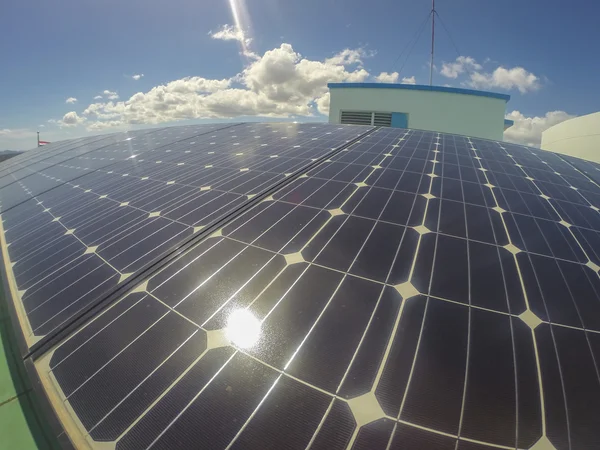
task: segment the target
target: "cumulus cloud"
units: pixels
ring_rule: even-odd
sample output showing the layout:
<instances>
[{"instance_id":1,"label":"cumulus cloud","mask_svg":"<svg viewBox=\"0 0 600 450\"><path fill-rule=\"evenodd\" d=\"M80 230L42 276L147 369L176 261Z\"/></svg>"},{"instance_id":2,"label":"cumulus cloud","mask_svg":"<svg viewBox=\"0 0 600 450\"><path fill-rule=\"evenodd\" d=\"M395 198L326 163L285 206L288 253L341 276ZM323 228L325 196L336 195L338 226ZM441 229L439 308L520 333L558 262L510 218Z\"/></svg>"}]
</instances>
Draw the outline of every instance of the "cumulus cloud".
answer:
<instances>
[{"instance_id":1,"label":"cumulus cloud","mask_svg":"<svg viewBox=\"0 0 600 450\"><path fill-rule=\"evenodd\" d=\"M228 79L208 79L201 77L187 77L157 86L146 92L139 92L124 101L99 101L91 104L82 113L82 117L87 119L86 128L97 129L135 124L152 124L200 118L227 118L252 115L270 117L312 116L317 113L328 114L329 105L328 82L362 82L370 76L362 66L362 59L369 55L361 50L346 49L335 55L322 61L306 59L290 45L285 43L250 62L242 72ZM105 91L105 96L109 100L113 92Z\"/></svg>"},{"instance_id":2,"label":"cumulus cloud","mask_svg":"<svg viewBox=\"0 0 600 450\"><path fill-rule=\"evenodd\" d=\"M469 85L478 88L492 88L497 87L508 90L513 89L517 89L523 94L528 92L537 90L541 87L539 77L521 67L516 67L509 69L500 66L491 73L479 73L475 72L470 75L470 80Z\"/></svg>"},{"instance_id":3,"label":"cumulus cloud","mask_svg":"<svg viewBox=\"0 0 600 450\"><path fill-rule=\"evenodd\" d=\"M506 115L506 118L514 121L514 125L504 132L504 139L509 142L521 144L530 146L539 147L541 140L541 136L543 131L552 126L569 119L576 117L563 111L556 111L548 112L543 116L526 116L516 110Z\"/></svg>"},{"instance_id":4,"label":"cumulus cloud","mask_svg":"<svg viewBox=\"0 0 600 450\"><path fill-rule=\"evenodd\" d=\"M115 100L119 99L119 96L116 92L108 90L104 90L103 93L104 96L110 100Z\"/></svg>"},{"instance_id":5,"label":"cumulus cloud","mask_svg":"<svg viewBox=\"0 0 600 450\"><path fill-rule=\"evenodd\" d=\"M66 99L65 103L69 104L73 104L77 102L77 98L73 97L70 97Z\"/></svg>"},{"instance_id":6,"label":"cumulus cloud","mask_svg":"<svg viewBox=\"0 0 600 450\"><path fill-rule=\"evenodd\" d=\"M79 117L77 113L74 111L72 111L65 114L59 124L59 125L68 127L77 125L81 123L86 120L85 118L81 117Z\"/></svg>"},{"instance_id":7,"label":"cumulus cloud","mask_svg":"<svg viewBox=\"0 0 600 450\"><path fill-rule=\"evenodd\" d=\"M243 84L253 92L264 94L269 100L280 103L294 104L294 110L300 105L304 115L308 115L311 111L304 106L316 97L327 92L327 83L333 81L362 82L370 75L364 68L358 68L349 72L345 66L361 62L356 55L345 50L339 54L322 62L306 59L294 50L290 44L282 44L280 47L266 52L261 59L253 63L243 71L241 77Z\"/></svg>"},{"instance_id":8,"label":"cumulus cloud","mask_svg":"<svg viewBox=\"0 0 600 450\"><path fill-rule=\"evenodd\" d=\"M144 78L144 74L143 73L141 74L135 74L131 76L132 79L136 81L140 80L143 76Z\"/></svg>"},{"instance_id":9,"label":"cumulus cloud","mask_svg":"<svg viewBox=\"0 0 600 450\"><path fill-rule=\"evenodd\" d=\"M376 81L383 83L395 83L397 82L399 77L399 73L397 72L387 73L389 72L382 72L377 76L375 77Z\"/></svg>"},{"instance_id":10,"label":"cumulus cloud","mask_svg":"<svg viewBox=\"0 0 600 450\"><path fill-rule=\"evenodd\" d=\"M328 115L329 114L330 106L330 93L328 92L322 96L316 99L315 102L317 109L320 113L324 115Z\"/></svg>"},{"instance_id":11,"label":"cumulus cloud","mask_svg":"<svg viewBox=\"0 0 600 450\"><path fill-rule=\"evenodd\" d=\"M231 40L235 40L249 45L251 41L251 38L247 37L242 29L232 25L224 24L218 31L214 32L209 32L209 36L214 39L227 41Z\"/></svg>"},{"instance_id":12,"label":"cumulus cloud","mask_svg":"<svg viewBox=\"0 0 600 450\"><path fill-rule=\"evenodd\" d=\"M99 131L107 129L125 128L127 126L121 121L117 120L115 121L98 121L90 123L87 127L88 130L93 131Z\"/></svg>"},{"instance_id":13,"label":"cumulus cloud","mask_svg":"<svg viewBox=\"0 0 600 450\"><path fill-rule=\"evenodd\" d=\"M517 89L520 93L524 94L528 92L538 90L541 86L539 77L522 67L505 68L504 66L500 66L490 72L484 71L483 66L470 56L458 56L454 62L447 63L443 63L440 73L447 78L457 79L461 75L468 73L468 79L461 84L478 89L483 89L498 88L508 90ZM492 62L487 57L485 63Z\"/></svg>"},{"instance_id":14,"label":"cumulus cloud","mask_svg":"<svg viewBox=\"0 0 600 450\"><path fill-rule=\"evenodd\" d=\"M410 76L412 77L403 77L401 81L401 84L416 84L416 81L415 76Z\"/></svg>"},{"instance_id":15,"label":"cumulus cloud","mask_svg":"<svg viewBox=\"0 0 600 450\"><path fill-rule=\"evenodd\" d=\"M26 128L0 128L0 149L8 149L12 150L23 149L23 150L31 148L35 146L36 132Z\"/></svg>"},{"instance_id":16,"label":"cumulus cloud","mask_svg":"<svg viewBox=\"0 0 600 450\"><path fill-rule=\"evenodd\" d=\"M444 76L449 78L456 79L459 75L464 73L468 71L478 71L482 69L482 66L476 62L474 58L467 56L458 56L454 62L448 63L444 62L441 69L440 73Z\"/></svg>"},{"instance_id":17,"label":"cumulus cloud","mask_svg":"<svg viewBox=\"0 0 600 450\"><path fill-rule=\"evenodd\" d=\"M102 95L98 95L93 98L95 100L101 100L103 98Z\"/></svg>"},{"instance_id":18,"label":"cumulus cloud","mask_svg":"<svg viewBox=\"0 0 600 450\"><path fill-rule=\"evenodd\" d=\"M251 60L258 59L258 55L249 49L252 39L248 34L248 32L236 26L225 24L218 31L214 32L212 31L207 34L213 39L227 41L238 41L241 47L241 53L249 59Z\"/></svg>"},{"instance_id":19,"label":"cumulus cloud","mask_svg":"<svg viewBox=\"0 0 600 450\"><path fill-rule=\"evenodd\" d=\"M330 65L350 65L357 64L362 68L363 58L367 57L371 57L375 55L375 52L371 51L367 51L361 48L357 49L352 49L346 48L332 57L325 60L325 64Z\"/></svg>"},{"instance_id":20,"label":"cumulus cloud","mask_svg":"<svg viewBox=\"0 0 600 450\"><path fill-rule=\"evenodd\" d=\"M6 128L0 130L0 137L10 139L19 139L32 136L36 133L26 128L14 128L12 129Z\"/></svg>"}]
</instances>

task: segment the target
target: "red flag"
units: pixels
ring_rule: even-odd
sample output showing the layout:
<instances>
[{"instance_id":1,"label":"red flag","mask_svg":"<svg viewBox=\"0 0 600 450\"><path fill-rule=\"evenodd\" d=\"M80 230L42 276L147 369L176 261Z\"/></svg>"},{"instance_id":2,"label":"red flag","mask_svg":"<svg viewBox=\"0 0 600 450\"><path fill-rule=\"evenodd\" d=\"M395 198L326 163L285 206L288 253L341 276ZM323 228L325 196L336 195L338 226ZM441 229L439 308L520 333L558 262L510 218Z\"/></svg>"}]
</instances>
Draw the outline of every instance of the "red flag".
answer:
<instances>
[{"instance_id":1,"label":"red flag","mask_svg":"<svg viewBox=\"0 0 600 450\"><path fill-rule=\"evenodd\" d=\"M50 142L46 141L39 141L38 144L40 146L50 144Z\"/></svg>"}]
</instances>

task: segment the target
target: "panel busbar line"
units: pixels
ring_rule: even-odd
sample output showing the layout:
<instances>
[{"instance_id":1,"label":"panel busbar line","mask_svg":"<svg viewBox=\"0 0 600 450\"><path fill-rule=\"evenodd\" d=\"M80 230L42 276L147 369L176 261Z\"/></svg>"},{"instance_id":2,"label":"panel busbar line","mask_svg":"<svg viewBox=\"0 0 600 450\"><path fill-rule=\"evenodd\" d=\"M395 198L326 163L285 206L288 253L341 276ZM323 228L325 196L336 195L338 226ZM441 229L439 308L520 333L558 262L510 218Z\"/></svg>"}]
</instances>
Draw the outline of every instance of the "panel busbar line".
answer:
<instances>
[{"instance_id":1,"label":"panel busbar line","mask_svg":"<svg viewBox=\"0 0 600 450\"><path fill-rule=\"evenodd\" d=\"M555 155L509 144L435 133L381 128L331 155L229 220L210 229L211 234L148 275L127 293L36 360L36 368L70 437L80 445L114 445L117 449L210 446L217 448L263 448L267 441L277 448L345 449L430 448L594 448L600 436L597 429L600 382L597 363L600 359L600 286L591 233L596 231L599 186Z\"/></svg>"}]
</instances>

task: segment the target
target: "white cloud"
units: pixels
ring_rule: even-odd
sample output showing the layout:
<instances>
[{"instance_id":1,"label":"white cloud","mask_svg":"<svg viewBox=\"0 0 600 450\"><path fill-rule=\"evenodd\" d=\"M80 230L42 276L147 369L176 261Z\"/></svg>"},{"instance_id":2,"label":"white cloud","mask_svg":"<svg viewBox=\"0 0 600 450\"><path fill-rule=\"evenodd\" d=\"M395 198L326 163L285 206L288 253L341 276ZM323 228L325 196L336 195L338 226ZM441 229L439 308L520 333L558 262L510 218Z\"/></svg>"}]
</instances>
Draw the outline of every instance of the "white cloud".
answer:
<instances>
[{"instance_id":1,"label":"white cloud","mask_svg":"<svg viewBox=\"0 0 600 450\"><path fill-rule=\"evenodd\" d=\"M464 73L468 71L478 71L482 69L482 66L476 62L474 58L467 56L458 56L454 62L448 63L443 62L442 68L440 72L443 76L450 78L456 79L459 75Z\"/></svg>"},{"instance_id":2,"label":"white cloud","mask_svg":"<svg viewBox=\"0 0 600 450\"><path fill-rule=\"evenodd\" d=\"M115 100L119 99L119 94L118 96L117 92L106 90L104 90L103 93L104 96L110 100Z\"/></svg>"},{"instance_id":3,"label":"white cloud","mask_svg":"<svg viewBox=\"0 0 600 450\"><path fill-rule=\"evenodd\" d=\"M0 137L4 139L19 139L29 137L35 135L35 132L30 130L26 128L21 128L13 129L5 128L0 130Z\"/></svg>"},{"instance_id":4,"label":"white cloud","mask_svg":"<svg viewBox=\"0 0 600 450\"><path fill-rule=\"evenodd\" d=\"M243 116L283 117L300 116L312 116L318 113L327 114L329 106L327 82L361 82L369 77L369 73L360 66L363 57L368 56L361 50L346 49L330 58L320 61L305 58L294 50L291 45L285 43L250 62L242 72L228 79L208 79L201 77L188 77L157 86L146 92L138 92L125 101L102 101L91 104L82 113L82 118L87 118L86 127L91 130L135 124L154 124L198 118L227 118ZM116 94L106 90L104 94L110 99L108 94Z\"/></svg>"},{"instance_id":5,"label":"white cloud","mask_svg":"<svg viewBox=\"0 0 600 450\"><path fill-rule=\"evenodd\" d=\"M74 111L72 111L65 114L59 124L62 126L66 126L68 127L77 125L81 123L86 120L85 118L81 117L79 117L77 113Z\"/></svg>"},{"instance_id":6,"label":"white cloud","mask_svg":"<svg viewBox=\"0 0 600 450\"><path fill-rule=\"evenodd\" d=\"M330 93L328 92L322 96L316 99L315 102L317 109L320 113L324 115L328 115L329 114L330 104Z\"/></svg>"},{"instance_id":7,"label":"white cloud","mask_svg":"<svg viewBox=\"0 0 600 450\"><path fill-rule=\"evenodd\" d=\"M249 45L251 41L251 38L247 37L242 29L232 25L224 24L221 29L215 32L209 32L209 36L213 39L228 41L231 40L235 40Z\"/></svg>"},{"instance_id":8,"label":"white cloud","mask_svg":"<svg viewBox=\"0 0 600 450\"><path fill-rule=\"evenodd\" d=\"M299 53L295 52L290 44L283 44L278 48L268 51L258 60L247 67L241 75L242 82L253 92L264 94L269 100L280 103L291 103L304 106L315 98L327 92L326 83L333 81L349 81L358 82L363 81L370 75L362 67L352 71L348 71L345 66L359 62L355 54L346 50L337 55L322 62L303 58ZM305 108L304 113L309 115L309 110Z\"/></svg>"},{"instance_id":9,"label":"white cloud","mask_svg":"<svg viewBox=\"0 0 600 450\"><path fill-rule=\"evenodd\" d=\"M491 73L471 73L469 85L476 88L492 88L497 87L509 90L517 88L523 94L528 92L537 90L541 87L539 77L521 67L516 67L509 69L500 66Z\"/></svg>"},{"instance_id":10,"label":"white cloud","mask_svg":"<svg viewBox=\"0 0 600 450\"><path fill-rule=\"evenodd\" d=\"M0 150L24 150L33 148L36 144L36 132L26 128L4 128L0 130Z\"/></svg>"},{"instance_id":11,"label":"white cloud","mask_svg":"<svg viewBox=\"0 0 600 450\"><path fill-rule=\"evenodd\" d=\"M382 72L377 76L375 77L376 81L383 83L395 83L397 82L399 77L399 73L397 72L387 73L389 72Z\"/></svg>"},{"instance_id":12,"label":"white cloud","mask_svg":"<svg viewBox=\"0 0 600 450\"><path fill-rule=\"evenodd\" d=\"M111 129L126 128L126 124L119 120L114 121L97 121L92 123L87 126L87 129L91 131L98 131L107 129Z\"/></svg>"},{"instance_id":13,"label":"white cloud","mask_svg":"<svg viewBox=\"0 0 600 450\"><path fill-rule=\"evenodd\" d=\"M73 104L77 102L77 98L73 97L70 97L66 99L65 103L69 104Z\"/></svg>"},{"instance_id":14,"label":"white cloud","mask_svg":"<svg viewBox=\"0 0 600 450\"><path fill-rule=\"evenodd\" d=\"M102 95L98 95L94 97L94 100L101 100L103 98Z\"/></svg>"},{"instance_id":15,"label":"white cloud","mask_svg":"<svg viewBox=\"0 0 600 450\"><path fill-rule=\"evenodd\" d=\"M136 81L140 80L143 76L144 78L144 74L143 73L141 74L135 74L131 76L132 79Z\"/></svg>"},{"instance_id":16,"label":"white cloud","mask_svg":"<svg viewBox=\"0 0 600 450\"><path fill-rule=\"evenodd\" d=\"M521 67L506 68L502 66L498 67L491 72L487 72L483 71L483 66L470 56L458 56L454 62L448 63L443 63L440 73L447 78L457 79L460 75L468 73L468 80L461 84L478 89L500 88L505 90L518 89L522 94L539 89L541 86L539 77ZM491 63L491 59L487 58L484 63Z\"/></svg>"},{"instance_id":17,"label":"white cloud","mask_svg":"<svg viewBox=\"0 0 600 450\"><path fill-rule=\"evenodd\" d=\"M241 53L249 59L252 60L259 58L257 54L250 50L250 45L252 41L252 38L248 36L248 32L236 26L225 24L217 31L208 33L211 38L214 39L226 41L239 41L241 48Z\"/></svg>"},{"instance_id":18,"label":"white cloud","mask_svg":"<svg viewBox=\"0 0 600 450\"><path fill-rule=\"evenodd\" d=\"M416 84L416 81L415 76L410 76L412 77L403 77L401 81L401 84Z\"/></svg>"},{"instance_id":19,"label":"white cloud","mask_svg":"<svg viewBox=\"0 0 600 450\"><path fill-rule=\"evenodd\" d=\"M548 112L543 116L539 117L537 116L529 117L524 115L520 112L515 110L506 115L506 119L514 120L514 125L504 132L504 138L506 141L525 145L539 147L541 140L541 136L543 131L552 126L569 119L576 117L563 111L556 111Z\"/></svg>"},{"instance_id":20,"label":"white cloud","mask_svg":"<svg viewBox=\"0 0 600 450\"><path fill-rule=\"evenodd\" d=\"M357 49L352 49L346 48L332 57L325 60L325 64L330 65L350 65L357 64L362 68L362 59L366 57L371 57L375 55L375 52L372 51L368 52L361 48Z\"/></svg>"}]
</instances>

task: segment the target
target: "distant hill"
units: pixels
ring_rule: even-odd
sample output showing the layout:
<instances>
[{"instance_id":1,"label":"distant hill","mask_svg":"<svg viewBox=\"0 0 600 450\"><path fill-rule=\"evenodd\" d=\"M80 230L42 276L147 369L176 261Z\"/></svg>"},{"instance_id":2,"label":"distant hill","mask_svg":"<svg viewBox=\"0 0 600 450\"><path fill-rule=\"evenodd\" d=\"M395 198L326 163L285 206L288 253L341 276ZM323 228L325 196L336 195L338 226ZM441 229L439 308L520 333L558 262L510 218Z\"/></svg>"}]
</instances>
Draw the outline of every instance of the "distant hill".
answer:
<instances>
[{"instance_id":1,"label":"distant hill","mask_svg":"<svg viewBox=\"0 0 600 450\"><path fill-rule=\"evenodd\" d=\"M0 152L0 162L4 161L18 155L22 153L23 152L18 151L8 150L3 150L1 151Z\"/></svg>"}]
</instances>

